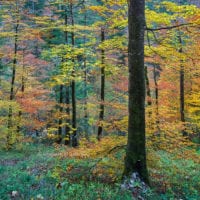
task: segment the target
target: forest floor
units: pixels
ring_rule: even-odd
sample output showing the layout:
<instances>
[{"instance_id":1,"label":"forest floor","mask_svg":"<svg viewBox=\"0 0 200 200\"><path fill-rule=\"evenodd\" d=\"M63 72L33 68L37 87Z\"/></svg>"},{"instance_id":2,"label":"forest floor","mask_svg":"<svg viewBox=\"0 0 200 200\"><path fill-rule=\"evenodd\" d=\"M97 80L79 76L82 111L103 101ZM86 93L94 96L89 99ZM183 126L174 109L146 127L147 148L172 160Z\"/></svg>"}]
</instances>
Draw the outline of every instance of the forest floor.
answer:
<instances>
[{"instance_id":1,"label":"forest floor","mask_svg":"<svg viewBox=\"0 0 200 200\"><path fill-rule=\"evenodd\" d=\"M0 151L0 200L14 199L27 200L43 200L103 200L133 200L133 195L128 191L122 191L120 187L120 179L116 178L122 170L117 170L112 158L106 158L98 157L88 158L83 156L77 157L74 151L83 151L82 147L77 150L69 150L70 154L66 154L66 147L58 147L42 144L26 143L21 150L16 151ZM155 164L150 164L149 169L150 177L152 181L152 190L147 193L144 199L157 200L173 199L200 200L200 165L192 160L175 159L169 154L159 150L154 156L154 160L160 160ZM109 167L105 168L111 160L113 172ZM119 155L115 155L115 159L121 159ZM113 171L117 171L114 176ZM118 161L119 164L124 162Z\"/></svg>"}]
</instances>

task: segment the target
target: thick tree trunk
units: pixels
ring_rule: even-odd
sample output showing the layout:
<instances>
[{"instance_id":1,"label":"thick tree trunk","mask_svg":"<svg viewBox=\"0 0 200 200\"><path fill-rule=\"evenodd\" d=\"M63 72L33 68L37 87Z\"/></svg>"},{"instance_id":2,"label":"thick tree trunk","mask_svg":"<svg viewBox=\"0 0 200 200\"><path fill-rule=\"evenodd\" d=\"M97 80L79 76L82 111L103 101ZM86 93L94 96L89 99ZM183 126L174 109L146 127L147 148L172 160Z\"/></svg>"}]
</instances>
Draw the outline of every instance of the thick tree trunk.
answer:
<instances>
[{"instance_id":1,"label":"thick tree trunk","mask_svg":"<svg viewBox=\"0 0 200 200\"><path fill-rule=\"evenodd\" d=\"M133 0L129 2L129 57L128 55L129 61L128 63L129 67L129 110L128 133L128 139L126 155L125 159L125 163L124 176L128 176L132 173L135 172L139 173L140 177L146 182L148 182L148 176L146 162L145 132L145 85L144 62L144 40L145 18L144 10L145 8L145 0Z\"/></svg>"},{"instance_id":2,"label":"thick tree trunk","mask_svg":"<svg viewBox=\"0 0 200 200\"><path fill-rule=\"evenodd\" d=\"M102 122L104 118L104 108L105 92L105 65L104 67L105 63L105 52L103 48L101 51L101 66L102 64L101 69L101 100L99 116L99 123L97 139L100 140L102 136L103 129L102 124ZM103 27L101 30L101 42L104 42L105 38L105 33Z\"/></svg>"}]
</instances>

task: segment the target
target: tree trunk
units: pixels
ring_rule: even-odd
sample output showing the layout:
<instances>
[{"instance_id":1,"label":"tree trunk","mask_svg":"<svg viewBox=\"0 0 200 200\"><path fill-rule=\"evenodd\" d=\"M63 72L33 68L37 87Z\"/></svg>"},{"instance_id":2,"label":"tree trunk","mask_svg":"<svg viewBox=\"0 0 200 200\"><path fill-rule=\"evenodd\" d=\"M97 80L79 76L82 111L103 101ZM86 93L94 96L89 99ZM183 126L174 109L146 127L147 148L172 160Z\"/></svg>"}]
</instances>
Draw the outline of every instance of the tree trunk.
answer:
<instances>
[{"instance_id":1,"label":"tree trunk","mask_svg":"<svg viewBox=\"0 0 200 200\"><path fill-rule=\"evenodd\" d=\"M102 63L101 70L101 100L99 116L99 121L98 132L97 139L100 140L102 136L103 129L102 124L104 117L104 107L105 91L105 65L104 67L105 63L105 52L103 48L101 51L101 65ZM103 28L101 28L101 42L104 42L105 38L105 33Z\"/></svg>"},{"instance_id":2,"label":"tree trunk","mask_svg":"<svg viewBox=\"0 0 200 200\"><path fill-rule=\"evenodd\" d=\"M72 146L74 147L78 146L78 141L76 122L76 90L75 73L75 61L73 58L72 61L74 64L73 70L72 73L71 92L72 90L72 126L73 130L72 141ZM71 20L71 24L73 28L74 25L74 21L73 10L73 6L71 2L70 4L70 8ZM74 48L75 45L74 30L73 32L72 30L71 35L71 43Z\"/></svg>"},{"instance_id":3,"label":"tree trunk","mask_svg":"<svg viewBox=\"0 0 200 200\"><path fill-rule=\"evenodd\" d=\"M59 105L60 103L59 108L59 110L60 114L58 124L58 138L57 143L60 144L61 144L62 140L62 120L63 106L62 107L63 99L63 86L61 83L59 90Z\"/></svg>"},{"instance_id":4,"label":"tree trunk","mask_svg":"<svg viewBox=\"0 0 200 200\"><path fill-rule=\"evenodd\" d=\"M84 58L84 99L85 97L84 106L84 115L85 131L85 136L88 141L89 141L89 137L88 128L89 124L88 123L88 117L87 102L87 58L85 53ZM84 25L86 28L87 22L87 14L85 10L84 21ZM85 47L86 41L86 37L84 34L84 48L87 48ZM87 2L83 1L84 6L84 10L86 8L85 3Z\"/></svg>"},{"instance_id":5,"label":"tree trunk","mask_svg":"<svg viewBox=\"0 0 200 200\"><path fill-rule=\"evenodd\" d=\"M180 62L181 63L180 66L180 119L183 124L185 123L185 101L184 86L184 80L185 82L184 78L185 79L184 67L182 63L182 59ZM180 46L179 52L180 54L183 53L182 44L182 39L180 33L179 34L178 38ZM182 133L183 136L187 136L187 134L185 130L185 128L183 128Z\"/></svg>"},{"instance_id":6,"label":"tree trunk","mask_svg":"<svg viewBox=\"0 0 200 200\"><path fill-rule=\"evenodd\" d=\"M26 50L23 49L23 62L22 67L23 67L22 71L21 86L21 94L20 98L22 99L24 95L25 87L25 75L24 77L25 71L24 56L25 52L24 51ZM17 127L17 132L19 133L21 130L21 124L20 126L22 116L22 112L20 109L19 114L19 124L18 122L19 125Z\"/></svg>"},{"instance_id":7,"label":"tree trunk","mask_svg":"<svg viewBox=\"0 0 200 200\"><path fill-rule=\"evenodd\" d=\"M65 145L69 145L71 141L70 140L70 117L69 119L70 115L70 89L69 85L66 85L66 91L65 93L66 97L65 101L66 105L66 112L67 116L66 123L67 123L65 127L65 142L64 140ZM67 6L65 6L64 16L65 20L65 26L68 26L68 19L67 10ZM68 31L65 31L65 43L68 44Z\"/></svg>"},{"instance_id":8,"label":"tree trunk","mask_svg":"<svg viewBox=\"0 0 200 200\"><path fill-rule=\"evenodd\" d=\"M159 111L158 96L158 90L157 75L156 70L156 66L154 63L153 68L153 75L155 90L155 97L156 111L156 125L158 133L160 132L160 131L159 122L160 124L159 117Z\"/></svg>"},{"instance_id":9,"label":"tree trunk","mask_svg":"<svg viewBox=\"0 0 200 200\"><path fill-rule=\"evenodd\" d=\"M144 40L145 18L144 10L145 8L145 0L133 0L129 2L129 12L128 16L129 22L128 21L129 27L129 63L128 61L129 69L129 110L128 133L128 139L126 155L125 159L125 163L124 176L128 176L135 172L139 173L140 177L146 182L148 182L148 176L146 162L145 132L145 85L144 62Z\"/></svg>"},{"instance_id":10,"label":"tree trunk","mask_svg":"<svg viewBox=\"0 0 200 200\"><path fill-rule=\"evenodd\" d=\"M69 88L70 90L69 86L66 86L66 103L65 101L66 105L66 111L67 117L66 122L67 124L65 128L65 145L69 145L71 141L70 138L70 117L69 119L70 115L70 106L69 108L70 104L70 92Z\"/></svg>"},{"instance_id":11,"label":"tree trunk","mask_svg":"<svg viewBox=\"0 0 200 200\"><path fill-rule=\"evenodd\" d=\"M151 106L152 102L151 104L151 93L149 81L148 74L148 70L146 65L145 68L145 75L146 89L147 103L148 106Z\"/></svg>"},{"instance_id":12,"label":"tree trunk","mask_svg":"<svg viewBox=\"0 0 200 200\"><path fill-rule=\"evenodd\" d=\"M16 75L16 71L17 57L18 41L18 32L19 24L19 20L17 20L17 23L15 27L15 34L14 51L14 56L13 60L12 75L11 82L10 95L9 100L12 101L13 101L15 96L14 92L14 88ZM12 133L12 125L13 127L12 120L12 114L13 114L12 110L12 106L10 104L8 114L8 127L9 133L7 135L7 143L9 146L10 138L10 133Z\"/></svg>"}]
</instances>

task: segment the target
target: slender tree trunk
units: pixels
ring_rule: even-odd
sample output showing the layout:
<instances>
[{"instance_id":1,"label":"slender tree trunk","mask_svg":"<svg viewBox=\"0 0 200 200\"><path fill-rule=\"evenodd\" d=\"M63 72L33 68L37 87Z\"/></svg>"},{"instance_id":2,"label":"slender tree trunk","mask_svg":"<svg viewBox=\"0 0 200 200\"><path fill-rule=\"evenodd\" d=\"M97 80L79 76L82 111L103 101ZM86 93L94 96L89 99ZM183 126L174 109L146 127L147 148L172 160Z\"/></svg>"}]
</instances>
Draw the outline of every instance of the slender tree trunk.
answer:
<instances>
[{"instance_id":1,"label":"slender tree trunk","mask_svg":"<svg viewBox=\"0 0 200 200\"><path fill-rule=\"evenodd\" d=\"M85 130L85 136L87 140L89 140L88 125L89 127L88 121L88 117L87 102L87 58L85 53L84 58L84 99L85 97L84 102L84 114ZM86 28L87 22L87 14L85 10L84 18L84 25ZM85 43L86 45L86 35L84 35L84 48L86 48ZM84 10L85 8L85 1L83 1L84 6Z\"/></svg>"},{"instance_id":2,"label":"slender tree trunk","mask_svg":"<svg viewBox=\"0 0 200 200\"><path fill-rule=\"evenodd\" d=\"M180 64L181 62L180 67L180 119L183 124L185 123L185 95L184 86L185 78L184 67L181 59ZM179 53L181 54L183 53L182 44L182 39L180 33L179 34L178 38L180 46ZM187 136L187 134L185 130L185 128L183 128L182 133L183 136Z\"/></svg>"},{"instance_id":3,"label":"slender tree trunk","mask_svg":"<svg viewBox=\"0 0 200 200\"><path fill-rule=\"evenodd\" d=\"M99 116L99 121L98 132L97 139L100 140L102 136L103 130L102 124L104 117L104 108L105 92L105 52L103 48L101 51L101 66L102 64L101 69L101 100ZM105 33L103 28L101 28L101 42L104 42L105 38Z\"/></svg>"},{"instance_id":4,"label":"slender tree trunk","mask_svg":"<svg viewBox=\"0 0 200 200\"><path fill-rule=\"evenodd\" d=\"M70 140L70 117L69 119L70 115L70 89L69 85L66 85L65 90L65 95L66 111L67 117L66 121L65 132L65 142L64 140L65 145L69 145L71 141ZM65 4L64 12L65 26L68 26L68 18L67 11L67 7ZM68 44L68 31L66 31L64 32L65 36L65 43Z\"/></svg>"},{"instance_id":5,"label":"slender tree trunk","mask_svg":"<svg viewBox=\"0 0 200 200\"><path fill-rule=\"evenodd\" d=\"M151 93L149 81L148 74L148 70L146 65L145 67L145 78L146 82L145 80L146 84L146 89L147 103L148 106L151 106L152 102L151 101Z\"/></svg>"},{"instance_id":6,"label":"slender tree trunk","mask_svg":"<svg viewBox=\"0 0 200 200\"><path fill-rule=\"evenodd\" d=\"M129 22L128 21L129 27L129 63L128 61L129 69L129 110L128 133L128 139L126 155L125 159L125 163L124 176L128 176L135 172L139 173L140 177L146 182L148 182L148 177L146 161L145 133L145 90L144 57L144 40L145 18L144 10L145 8L145 0L133 0L129 2L129 12L128 16Z\"/></svg>"},{"instance_id":7,"label":"slender tree trunk","mask_svg":"<svg viewBox=\"0 0 200 200\"><path fill-rule=\"evenodd\" d=\"M147 122L146 127L148 127L148 129L152 129L152 122L151 117L152 113L151 108L152 103L151 100L151 93L149 81L148 74L148 69L146 65L145 68L145 75L146 91L146 101L148 108L149 108L147 118L148 116L148 124Z\"/></svg>"},{"instance_id":8,"label":"slender tree trunk","mask_svg":"<svg viewBox=\"0 0 200 200\"><path fill-rule=\"evenodd\" d=\"M85 97L84 104L84 114L85 130L85 136L88 141L89 141L89 137L88 128L89 124L88 126L88 117L87 102L87 71L86 56L84 59L84 99Z\"/></svg>"},{"instance_id":9,"label":"slender tree trunk","mask_svg":"<svg viewBox=\"0 0 200 200\"><path fill-rule=\"evenodd\" d=\"M1 57L0 60L0 90L2 85L2 80L1 76L3 75L3 67L1 63Z\"/></svg>"},{"instance_id":10,"label":"slender tree trunk","mask_svg":"<svg viewBox=\"0 0 200 200\"><path fill-rule=\"evenodd\" d=\"M71 141L70 138L70 117L69 119L70 115L70 92L69 88L70 90L69 86L66 86L66 100L65 98L66 102L65 101L66 105L66 111L67 117L66 122L67 124L65 128L65 145L69 145Z\"/></svg>"},{"instance_id":11,"label":"slender tree trunk","mask_svg":"<svg viewBox=\"0 0 200 200\"><path fill-rule=\"evenodd\" d=\"M72 74L71 90L72 94L72 126L73 130L72 141L72 146L74 147L78 146L78 140L76 121L76 90L75 73L75 61L73 58L72 61L74 64ZM73 10L73 6L71 2L70 4L70 8L71 20L71 24L73 28L74 25L74 21ZM71 43L74 48L75 45L74 30L73 32L72 30L71 35Z\"/></svg>"},{"instance_id":12,"label":"slender tree trunk","mask_svg":"<svg viewBox=\"0 0 200 200\"><path fill-rule=\"evenodd\" d=\"M58 124L58 138L57 143L60 144L61 144L62 140L62 120L63 106L62 107L63 99L63 86L61 83L59 90L59 105L60 103L59 107L59 111L61 116L59 117Z\"/></svg>"},{"instance_id":13,"label":"slender tree trunk","mask_svg":"<svg viewBox=\"0 0 200 200\"><path fill-rule=\"evenodd\" d=\"M159 95L158 90L157 75L156 70L156 66L154 63L153 68L153 75L155 90L155 97L156 111L156 123L157 131L160 132L160 131L159 122L160 124L159 119L159 111L158 96L159 98L158 93Z\"/></svg>"},{"instance_id":14,"label":"slender tree trunk","mask_svg":"<svg viewBox=\"0 0 200 200\"><path fill-rule=\"evenodd\" d=\"M17 56L18 40L18 32L19 22L18 20L15 28L15 36L14 51L14 57L13 61L12 76L11 84L10 95L10 100L13 100L15 95L14 94L14 90L15 80L16 76L15 78L16 72Z\"/></svg>"},{"instance_id":15,"label":"slender tree trunk","mask_svg":"<svg viewBox=\"0 0 200 200\"><path fill-rule=\"evenodd\" d=\"M12 70L12 75L11 82L10 95L9 100L12 101L13 101L15 96L14 92L14 88L16 75L16 71L17 57L18 41L18 31L19 25L19 21L18 19L15 27L15 33L14 50L14 54ZM12 120L12 116L13 114L12 107L10 104L8 114L8 127L9 133L7 135L7 143L9 146L10 138L10 133L12 133L12 125L13 127Z\"/></svg>"},{"instance_id":16,"label":"slender tree trunk","mask_svg":"<svg viewBox=\"0 0 200 200\"><path fill-rule=\"evenodd\" d=\"M25 74L24 76L25 71L24 56L25 53L23 48L23 57L22 70L21 85L21 97L20 98L22 99L24 95L25 87ZM20 109L19 114L19 124L18 122L19 125L17 127L17 132L19 133L21 129L21 124L20 126L22 116L22 112Z\"/></svg>"}]
</instances>

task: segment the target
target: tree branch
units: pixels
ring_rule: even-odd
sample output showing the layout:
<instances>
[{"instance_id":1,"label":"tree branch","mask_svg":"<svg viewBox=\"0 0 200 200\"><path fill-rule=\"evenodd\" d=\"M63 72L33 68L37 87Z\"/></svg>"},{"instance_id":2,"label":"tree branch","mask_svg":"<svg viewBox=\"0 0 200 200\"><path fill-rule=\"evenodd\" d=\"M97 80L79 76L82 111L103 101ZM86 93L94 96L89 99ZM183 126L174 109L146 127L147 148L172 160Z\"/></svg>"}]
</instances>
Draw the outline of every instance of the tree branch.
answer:
<instances>
[{"instance_id":1,"label":"tree branch","mask_svg":"<svg viewBox=\"0 0 200 200\"><path fill-rule=\"evenodd\" d=\"M150 28L146 27L146 30L148 31L152 31L167 30L174 29L179 27L186 26L190 26L194 24L192 23L185 23L187 24L182 24L170 26L164 27L154 28Z\"/></svg>"}]
</instances>

